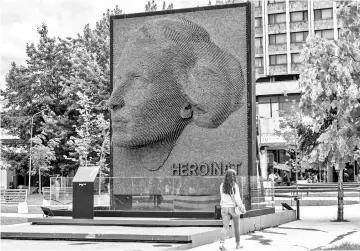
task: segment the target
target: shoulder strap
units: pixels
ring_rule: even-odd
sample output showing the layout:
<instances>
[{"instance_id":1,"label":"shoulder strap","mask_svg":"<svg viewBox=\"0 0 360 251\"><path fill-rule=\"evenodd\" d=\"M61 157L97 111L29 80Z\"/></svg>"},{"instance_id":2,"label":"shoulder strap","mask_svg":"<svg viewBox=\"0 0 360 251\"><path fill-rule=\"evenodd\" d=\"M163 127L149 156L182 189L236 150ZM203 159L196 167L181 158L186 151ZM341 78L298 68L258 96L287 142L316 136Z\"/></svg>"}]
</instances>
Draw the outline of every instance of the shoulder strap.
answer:
<instances>
[{"instance_id":1,"label":"shoulder strap","mask_svg":"<svg viewBox=\"0 0 360 251\"><path fill-rule=\"evenodd\" d=\"M230 195L235 205L238 206L235 199L233 194Z\"/></svg>"}]
</instances>

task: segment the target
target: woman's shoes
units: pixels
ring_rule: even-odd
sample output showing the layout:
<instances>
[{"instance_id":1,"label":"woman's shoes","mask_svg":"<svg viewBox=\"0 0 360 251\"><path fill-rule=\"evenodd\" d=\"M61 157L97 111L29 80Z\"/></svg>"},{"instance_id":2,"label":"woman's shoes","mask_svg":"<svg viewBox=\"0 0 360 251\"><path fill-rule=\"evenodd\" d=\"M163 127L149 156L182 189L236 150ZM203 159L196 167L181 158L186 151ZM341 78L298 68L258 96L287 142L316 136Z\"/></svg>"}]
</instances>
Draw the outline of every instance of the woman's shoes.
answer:
<instances>
[{"instance_id":1,"label":"woman's shoes","mask_svg":"<svg viewBox=\"0 0 360 251\"><path fill-rule=\"evenodd\" d=\"M240 243L239 243L236 244L236 249L242 249L244 247L240 246Z\"/></svg>"},{"instance_id":2,"label":"woman's shoes","mask_svg":"<svg viewBox=\"0 0 360 251\"><path fill-rule=\"evenodd\" d=\"M223 251L223 250L227 250L226 249L224 245L224 242L220 242L219 249Z\"/></svg>"}]
</instances>

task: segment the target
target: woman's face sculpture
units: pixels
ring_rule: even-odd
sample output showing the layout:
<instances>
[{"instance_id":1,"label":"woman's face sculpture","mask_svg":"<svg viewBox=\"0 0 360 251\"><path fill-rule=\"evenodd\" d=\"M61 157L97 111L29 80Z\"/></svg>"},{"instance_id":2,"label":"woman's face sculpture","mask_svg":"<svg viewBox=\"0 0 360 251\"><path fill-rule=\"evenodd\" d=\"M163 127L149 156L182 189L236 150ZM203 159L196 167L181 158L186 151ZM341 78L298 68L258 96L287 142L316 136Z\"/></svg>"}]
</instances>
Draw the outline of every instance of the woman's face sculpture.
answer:
<instances>
[{"instance_id":1,"label":"woman's face sculpture","mask_svg":"<svg viewBox=\"0 0 360 251\"><path fill-rule=\"evenodd\" d=\"M115 81L113 95L110 103L111 109L113 136L113 141L118 147L137 148L156 143L175 136L183 130L187 123L185 119L181 117L181 110L186 108L186 101L181 92L181 89L173 73L170 58L163 49L155 46L148 46L144 47L136 41L131 41L131 46L127 46L124 50L121 56L121 61L117 66L120 73Z\"/></svg>"},{"instance_id":2,"label":"woman's face sculpture","mask_svg":"<svg viewBox=\"0 0 360 251\"><path fill-rule=\"evenodd\" d=\"M165 141L174 143L188 123L193 122L200 127L215 128L221 125L231 113L239 109L241 100L244 95L245 85L240 64L233 56L216 46L211 40L207 31L197 24L184 19L169 19L164 18L147 22L130 36L121 54L119 62L115 62L113 91L110 101L113 134L112 139L115 146L129 148L138 148Z\"/></svg>"}]
</instances>

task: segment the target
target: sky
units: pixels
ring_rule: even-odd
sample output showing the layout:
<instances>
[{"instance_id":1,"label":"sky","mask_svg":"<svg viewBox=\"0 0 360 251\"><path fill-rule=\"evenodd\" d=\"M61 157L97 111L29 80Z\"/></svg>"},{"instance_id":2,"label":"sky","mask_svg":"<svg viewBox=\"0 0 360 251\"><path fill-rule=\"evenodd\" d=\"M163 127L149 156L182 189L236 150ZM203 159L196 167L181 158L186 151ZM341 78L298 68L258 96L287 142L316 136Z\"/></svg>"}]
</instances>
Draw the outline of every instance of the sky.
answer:
<instances>
[{"instance_id":1,"label":"sky","mask_svg":"<svg viewBox=\"0 0 360 251\"><path fill-rule=\"evenodd\" d=\"M50 37L75 37L77 33L81 33L86 24L90 24L91 29L95 27L96 21L100 20L107 9L113 9L116 5L127 14L140 12L144 11L147 0L50 0L0 0L0 88L5 89L5 78L11 66L11 61L19 65L25 65L26 53L25 49L27 43L35 43L40 39L37 33L37 29L43 22L47 25ZM167 4L173 3L175 9L201 6L206 6L209 0L168 0ZM160 9L164 0L154 0Z\"/></svg>"}]
</instances>

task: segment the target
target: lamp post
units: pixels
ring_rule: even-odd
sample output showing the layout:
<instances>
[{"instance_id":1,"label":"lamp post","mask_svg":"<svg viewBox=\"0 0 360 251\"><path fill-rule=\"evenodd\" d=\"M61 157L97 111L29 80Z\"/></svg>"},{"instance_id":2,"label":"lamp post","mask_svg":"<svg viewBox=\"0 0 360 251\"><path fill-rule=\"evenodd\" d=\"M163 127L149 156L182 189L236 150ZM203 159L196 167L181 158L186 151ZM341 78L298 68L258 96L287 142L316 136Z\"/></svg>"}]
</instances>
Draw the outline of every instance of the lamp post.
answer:
<instances>
[{"instance_id":1,"label":"lamp post","mask_svg":"<svg viewBox=\"0 0 360 251\"><path fill-rule=\"evenodd\" d=\"M31 178L32 162L32 146L33 130L33 121L35 116L41 113L45 110L48 108L46 108L34 114L31 119L30 137L30 148L29 165L29 171L28 188L28 193L30 196L31 191L30 187L31 183Z\"/></svg>"}]
</instances>

